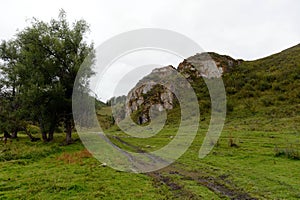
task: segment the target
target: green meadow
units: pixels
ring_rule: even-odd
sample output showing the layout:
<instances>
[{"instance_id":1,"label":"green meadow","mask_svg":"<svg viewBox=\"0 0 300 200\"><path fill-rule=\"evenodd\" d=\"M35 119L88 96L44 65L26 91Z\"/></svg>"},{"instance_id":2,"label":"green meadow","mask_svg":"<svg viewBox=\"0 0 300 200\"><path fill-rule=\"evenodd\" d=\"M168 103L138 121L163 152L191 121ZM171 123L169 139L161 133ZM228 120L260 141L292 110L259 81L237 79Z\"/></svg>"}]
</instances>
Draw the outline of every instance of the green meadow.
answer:
<instances>
[{"instance_id":1,"label":"green meadow","mask_svg":"<svg viewBox=\"0 0 300 200\"><path fill-rule=\"evenodd\" d=\"M192 144L185 154L170 166L155 172L138 174L118 171L104 165L92 156L81 143L79 138L75 134L75 143L68 146L59 145L63 138L59 133L54 141L45 145L42 141L31 143L25 135L20 135L19 139L1 145L1 158L0 194L2 199L92 199L96 198L103 199L236 199L295 199L300 198L299 180L300 171L299 164L300 154L299 131L264 131L235 129L234 125L226 124L220 138L210 154L201 160L198 155L208 125L204 122ZM150 152L169 143L177 128L168 126L158 134L149 139L128 137L121 131L114 127L107 131L109 138L118 146L129 151L139 151Z\"/></svg>"}]
</instances>

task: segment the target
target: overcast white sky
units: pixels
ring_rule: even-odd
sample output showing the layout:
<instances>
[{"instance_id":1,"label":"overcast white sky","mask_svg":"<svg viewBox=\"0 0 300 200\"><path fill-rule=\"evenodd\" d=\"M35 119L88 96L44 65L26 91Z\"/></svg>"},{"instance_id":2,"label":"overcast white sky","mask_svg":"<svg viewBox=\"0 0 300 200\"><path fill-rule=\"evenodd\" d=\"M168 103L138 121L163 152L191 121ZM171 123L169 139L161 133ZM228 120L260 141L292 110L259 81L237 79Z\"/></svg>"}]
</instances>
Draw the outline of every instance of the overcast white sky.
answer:
<instances>
[{"instance_id":1,"label":"overcast white sky","mask_svg":"<svg viewBox=\"0 0 300 200\"><path fill-rule=\"evenodd\" d=\"M34 16L40 19L47 20L58 15L58 11L61 7L66 11L70 21L83 18L91 25L91 31L90 38L94 41L96 45L109 38L124 31L140 28L164 28L176 31L188 36L201 45L204 50L228 54L236 58L253 59L265 56L296 44L300 42L300 1L296 0L210 0L203 1L199 0L153 0L149 1L137 0L112 0L108 1L100 0L87 0L83 1L69 0L54 0L50 1L30 0L11 0L1 2L1 10L0 14L1 24L0 39L9 39L15 34L17 29L22 29L26 24L26 19L30 18Z\"/></svg>"},{"instance_id":2,"label":"overcast white sky","mask_svg":"<svg viewBox=\"0 0 300 200\"><path fill-rule=\"evenodd\" d=\"M76 19L85 19L91 26L90 40L94 41L96 47L107 39L122 32L140 28L163 28L172 30L185 35L197 42L205 51L213 51L222 54L226 54L236 58L240 58L250 60L263 57L300 43L300 0L208 0L204 1L200 0L153 0L149 1L141 0L128 0L124 1L120 0L87 0L83 1L67 0L54 0L50 1L32 0L12 0L1 2L1 8L0 17L1 21L0 32L0 39L9 39L15 34L17 29L21 29L27 25L26 20L32 17L36 17L43 20L49 20L58 16L59 9L62 8L67 12L68 20L73 21Z\"/></svg>"}]
</instances>

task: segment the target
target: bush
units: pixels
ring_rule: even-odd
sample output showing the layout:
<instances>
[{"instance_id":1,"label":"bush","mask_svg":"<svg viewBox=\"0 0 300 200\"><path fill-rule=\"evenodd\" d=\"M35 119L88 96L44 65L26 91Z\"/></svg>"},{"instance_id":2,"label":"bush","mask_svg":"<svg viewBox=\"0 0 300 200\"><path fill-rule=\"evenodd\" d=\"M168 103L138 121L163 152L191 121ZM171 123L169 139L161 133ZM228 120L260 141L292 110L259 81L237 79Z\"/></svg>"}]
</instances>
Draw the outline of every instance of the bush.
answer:
<instances>
[{"instance_id":1,"label":"bush","mask_svg":"<svg viewBox=\"0 0 300 200\"><path fill-rule=\"evenodd\" d=\"M264 91L269 89L272 88L272 85L269 83L265 81L260 81L258 85L257 84L257 89L261 91Z\"/></svg>"},{"instance_id":2,"label":"bush","mask_svg":"<svg viewBox=\"0 0 300 200\"><path fill-rule=\"evenodd\" d=\"M239 99L248 98L255 97L256 95L255 91L243 90L242 90L237 94L237 98Z\"/></svg>"},{"instance_id":3,"label":"bush","mask_svg":"<svg viewBox=\"0 0 300 200\"><path fill-rule=\"evenodd\" d=\"M289 145L289 146L285 148L281 148L275 147L274 152L275 152L275 156L278 157L282 157L280 156L286 157L290 159L296 160L300 160L300 151L293 146L294 145Z\"/></svg>"},{"instance_id":4,"label":"bush","mask_svg":"<svg viewBox=\"0 0 300 200\"><path fill-rule=\"evenodd\" d=\"M286 91L282 86L282 85L278 83L274 83L272 86L272 89L275 91L281 92L285 92Z\"/></svg>"},{"instance_id":5,"label":"bush","mask_svg":"<svg viewBox=\"0 0 300 200\"><path fill-rule=\"evenodd\" d=\"M233 138L232 134L230 133L228 140L228 146L231 147L237 147L235 148L239 147Z\"/></svg>"},{"instance_id":6,"label":"bush","mask_svg":"<svg viewBox=\"0 0 300 200\"><path fill-rule=\"evenodd\" d=\"M227 94L232 95L237 93L237 90L233 87L227 87L226 90Z\"/></svg>"},{"instance_id":7,"label":"bush","mask_svg":"<svg viewBox=\"0 0 300 200\"><path fill-rule=\"evenodd\" d=\"M229 113L233 111L234 109L234 105L231 101L227 101L227 112Z\"/></svg>"},{"instance_id":8,"label":"bush","mask_svg":"<svg viewBox=\"0 0 300 200\"><path fill-rule=\"evenodd\" d=\"M285 101L286 99L285 95L278 95L277 100L281 101Z\"/></svg>"},{"instance_id":9,"label":"bush","mask_svg":"<svg viewBox=\"0 0 300 200\"><path fill-rule=\"evenodd\" d=\"M36 134L40 133L40 128L34 125L28 125L27 128L28 132L32 134Z\"/></svg>"},{"instance_id":10,"label":"bush","mask_svg":"<svg viewBox=\"0 0 300 200\"><path fill-rule=\"evenodd\" d=\"M273 100L267 97L263 97L262 99L261 97L261 102L262 102L265 107L266 105L266 107L274 105L274 104Z\"/></svg>"},{"instance_id":11,"label":"bush","mask_svg":"<svg viewBox=\"0 0 300 200\"><path fill-rule=\"evenodd\" d=\"M257 110L256 101L252 99L247 99L243 101L244 105L244 108L254 114L254 112L255 114Z\"/></svg>"}]
</instances>

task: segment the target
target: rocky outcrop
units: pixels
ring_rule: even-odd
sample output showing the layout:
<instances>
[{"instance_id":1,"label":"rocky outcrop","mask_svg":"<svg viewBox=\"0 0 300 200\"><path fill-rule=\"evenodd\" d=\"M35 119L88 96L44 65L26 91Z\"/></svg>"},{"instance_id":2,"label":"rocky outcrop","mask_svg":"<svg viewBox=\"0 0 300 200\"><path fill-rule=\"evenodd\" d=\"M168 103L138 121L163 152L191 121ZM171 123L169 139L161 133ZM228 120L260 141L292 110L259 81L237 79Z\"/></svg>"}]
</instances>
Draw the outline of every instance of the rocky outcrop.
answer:
<instances>
[{"instance_id":1,"label":"rocky outcrop","mask_svg":"<svg viewBox=\"0 0 300 200\"><path fill-rule=\"evenodd\" d=\"M166 67L154 69L152 72L141 80L139 82L127 95L127 100L125 104L126 111L126 116L130 116L133 112L139 111L140 113L137 119L138 123L145 123L149 121L149 112L150 108L160 111L173 109L173 104L174 98L173 94L168 88L172 88L172 83L168 83L163 85L158 84L160 80L172 75L176 69L172 66L166 66Z\"/></svg>"},{"instance_id":2,"label":"rocky outcrop","mask_svg":"<svg viewBox=\"0 0 300 200\"><path fill-rule=\"evenodd\" d=\"M182 73L188 79L191 77L197 77L195 78L204 77L210 78L215 77L220 78L224 70L220 67L217 67L216 63L212 60L209 54L197 54L194 56L192 56L186 59L181 63L179 64L178 68L178 72Z\"/></svg>"},{"instance_id":3,"label":"rocky outcrop","mask_svg":"<svg viewBox=\"0 0 300 200\"><path fill-rule=\"evenodd\" d=\"M148 75L138 82L136 86L128 93L124 107L125 107L125 117L135 114L134 120L138 123L142 124L150 121L149 112L150 108L160 111L173 109L176 99L172 91L175 88L174 83L174 79L170 78L175 73L179 73L184 76L184 78L191 82L196 79L201 77L210 78L220 78L224 72L228 72L235 66L242 62L241 60L235 60L228 56L223 56L213 53L200 53L183 60L176 69L172 66L168 66L155 69ZM161 80L165 80L163 85L158 84ZM121 120L120 116L118 120Z\"/></svg>"}]
</instances>

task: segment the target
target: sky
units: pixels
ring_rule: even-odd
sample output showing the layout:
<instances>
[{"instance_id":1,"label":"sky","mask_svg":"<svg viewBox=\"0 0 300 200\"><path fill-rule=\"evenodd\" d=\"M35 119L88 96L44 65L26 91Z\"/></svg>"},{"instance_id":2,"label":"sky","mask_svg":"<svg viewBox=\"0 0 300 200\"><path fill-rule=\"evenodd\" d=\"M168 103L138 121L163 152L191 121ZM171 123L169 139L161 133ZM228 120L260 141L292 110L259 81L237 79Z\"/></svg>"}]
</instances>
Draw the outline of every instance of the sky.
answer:
<instances>
[{"instance_id":1,"label":"sky","mask_svg":"<svg viewBox=\"0 0 300 200\"><path fill-rule=\"evenodd\" d=\"M1 2L0 23L0 40L7 40L12 38L17 30L21 30L29 24L29 20L33 17L47 21L58 16L59 9L64 9L70 22L81 19L86 20L90 25L91 31L87 38L88 41L93 41L96 47L108 39L123 32L141 28L160 28L167 29L178 32L187 36L196 42L206 51L212 51L222 54L229 55L234 58L238 58L246 60L251 60L264 57L300 43L300 1L296 0L191 0L153 0L149 1L141 0L112 0L108 1L100 0L87 0L83 1L67 0L54 0L50 1L30 0L12 0ZM110 94L105 94L102 98L106 100ZM107 75L108 79L113 75Z\"/></svg>"}]
</instances>

